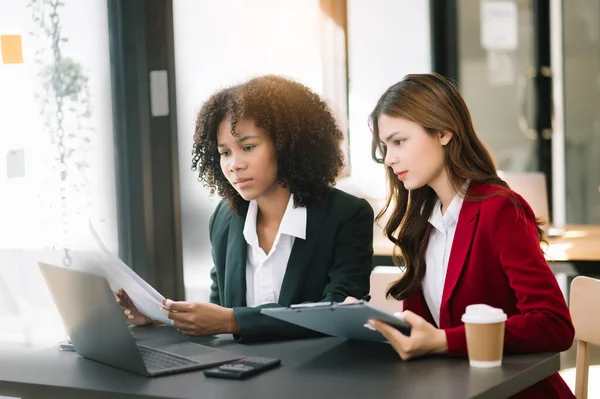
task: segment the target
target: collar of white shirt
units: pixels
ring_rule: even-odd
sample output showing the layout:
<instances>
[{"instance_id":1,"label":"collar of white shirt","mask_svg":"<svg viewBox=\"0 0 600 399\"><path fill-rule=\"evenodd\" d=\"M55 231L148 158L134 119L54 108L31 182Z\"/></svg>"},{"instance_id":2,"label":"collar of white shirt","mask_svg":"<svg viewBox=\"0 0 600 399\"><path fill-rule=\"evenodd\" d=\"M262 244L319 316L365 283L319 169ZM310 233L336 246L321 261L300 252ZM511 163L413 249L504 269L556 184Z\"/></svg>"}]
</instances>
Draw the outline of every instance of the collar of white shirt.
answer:
<instances>
[{"instance_id":1,"label":"collar of white shirt","mask_svg":"<svg viewBox=\"0 0 600 399\"><path fill-rule=\"evenodd\" d=\"M290 195L287 207L282 218L277 236L283 234L302 239L306 239L307 211L305 207L294 207L293 195ZM248 211L246 217L243 233L247 243L254 247L259 247L256 225L258 206L256 200L250 201Z\"/></svg>"},{"instance_id":2,"label":"collar of white shirt","mask_svg":"<svg viewBox=\"0 0 600 399\"><path fill-rule=\"evenodd\" d=\"M464 195L462 193L467 191L470 181L471 180L467 180L459 192L455 196L448 207L445 214L442 215L441 210L441 202L439 198L437 200L432 213L429 218L429 223L440 232L444 232L452 225L457 224L464 199Z\"/></svg>"}]
</instances>

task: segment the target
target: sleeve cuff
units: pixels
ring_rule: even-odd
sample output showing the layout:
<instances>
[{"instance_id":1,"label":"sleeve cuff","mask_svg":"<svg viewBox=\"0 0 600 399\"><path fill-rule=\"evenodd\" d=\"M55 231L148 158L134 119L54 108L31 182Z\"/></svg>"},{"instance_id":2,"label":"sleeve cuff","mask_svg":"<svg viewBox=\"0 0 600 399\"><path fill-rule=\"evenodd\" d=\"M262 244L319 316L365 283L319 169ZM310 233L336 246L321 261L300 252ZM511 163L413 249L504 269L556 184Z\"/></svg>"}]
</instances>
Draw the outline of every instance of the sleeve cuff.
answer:
<instances>
[{"instance_id":1,"label":"sleeve cuff","mask_svg":"<svg viewBox=\"0 0 600 399\"><path fill-rule=\"evenodd\" d=\"M464 325L456 327L450 328L444 330L446 334L448 349L447 355L449 356L462 357L467 356L466 333Z\"/></svg>"}]
</instances>

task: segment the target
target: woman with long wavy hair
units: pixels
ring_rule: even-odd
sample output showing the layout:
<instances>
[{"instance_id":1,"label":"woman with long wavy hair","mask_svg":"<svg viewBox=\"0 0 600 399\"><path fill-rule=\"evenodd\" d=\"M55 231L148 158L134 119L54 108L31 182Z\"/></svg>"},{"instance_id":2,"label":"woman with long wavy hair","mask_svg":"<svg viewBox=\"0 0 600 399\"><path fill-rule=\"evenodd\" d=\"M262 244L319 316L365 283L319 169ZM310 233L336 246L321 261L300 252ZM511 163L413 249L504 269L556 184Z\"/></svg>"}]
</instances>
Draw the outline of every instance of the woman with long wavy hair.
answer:
<instances>
[{"instance_id":1,"label":"woman with long wavy hair","mask_svg":"<svg viewBox=\"0 0 600 399\"><path fill-rule=\"evenodd\" d=\"M541 249L542 232L531 208L523 198L511 190L498 176L490 154L476 134L469 111L457 88L448 80L437 74L408 75L381 96L370 117L373 139L373 156L376 161L385 164L389 189L386 207L377 218L390 209L391 215L384 229L387 236L394 244L402 259L396 261L404 270L403 276L389 287L386 295L403 301L404 309L402 316L413 327L410 336L406 337L390 326L376 320L370 320L367 326L382 332L403 360L433 353L444 353L450 356L468 356L465 329L461 319L467 305L481 303L503 309L506 315L504 353L557 352L566 350L573 344L574 330L567 305ZM523 398L572 398L573 394L557 373L516 395Z\"/></svg>"}]
</instances>

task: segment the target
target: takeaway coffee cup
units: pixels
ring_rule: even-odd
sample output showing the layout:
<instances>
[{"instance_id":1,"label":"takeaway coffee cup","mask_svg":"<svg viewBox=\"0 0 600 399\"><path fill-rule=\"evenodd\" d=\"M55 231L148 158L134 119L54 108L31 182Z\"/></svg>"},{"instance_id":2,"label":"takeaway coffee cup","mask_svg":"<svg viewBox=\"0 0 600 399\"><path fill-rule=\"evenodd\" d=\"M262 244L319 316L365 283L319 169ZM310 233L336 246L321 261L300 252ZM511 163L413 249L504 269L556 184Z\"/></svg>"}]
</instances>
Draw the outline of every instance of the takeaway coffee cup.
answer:
<instances>
[{"instance_id":1,"label":"takeaway coffee cup","mask_svg":"<svg viewBox=\"0 0 600 399\"><path fill-rule=\"evenodd\" d=\"M495 308L484 304L474 304L466 307L462 320L465 325L466 331L467 346L470 366L481 368L488 368L500 366L502 362L505 323L507 316L502 309Z\"/></svg>"}]
</instances>

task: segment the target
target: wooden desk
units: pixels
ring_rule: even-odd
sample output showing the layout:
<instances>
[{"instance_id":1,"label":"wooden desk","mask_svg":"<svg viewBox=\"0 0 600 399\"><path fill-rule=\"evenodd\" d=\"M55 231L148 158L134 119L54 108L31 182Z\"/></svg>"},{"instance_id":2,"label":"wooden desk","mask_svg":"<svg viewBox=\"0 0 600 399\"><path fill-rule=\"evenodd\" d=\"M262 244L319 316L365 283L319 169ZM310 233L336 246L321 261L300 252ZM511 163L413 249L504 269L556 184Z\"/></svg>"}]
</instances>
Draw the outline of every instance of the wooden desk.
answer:
<instances>
[{"instance_id":1,"label":"wooden desk","mask_svg":"<svg viewBox=\"0 0 600 399\"><path fill-rule=\"evenodd\" d=\"M557 372L560 365L560 355L556 353L505 356L502 366L492 369L473 369L466 358L454 358L434 356L403 362L388 344L381 343L350 341L339 338L325 338L244 345L236 344L230 336L198 338L187 338L171 328L151 329L134 334L146 345L151 339L187 340L236 352L243 355L276 357L282 359L282 366L244 381L235 381L206 378L201 370L156 378L142 377L83 358L72 352L59 352L55 347L43 348L0 345L0 394L25 398L84 398L88 399L103 398L204 398L208 399L273 398L303 399L308 398L360 398L375 397L383 399L402 398L431 398L466 399L505 398Z\"/></svg>"},{"instance_id":2,"label":"wooden desk","mask_svg":"<svg viewBox=\"0 0 600 399\"><path fill-rule=\"evenodd\" d=\"M546 251L546 259L550 262L558 262L595 261L600 262L600 225L568 225L566 231L560 236L547 239L549 245Z\"/></svg>"},{"instance_id":3,"label":"wooden desk","mask_svg":"<svg viewBox=\"0 0 600 399\"><path fill-rule=\"evenodd\" d=\"M555 237L547 238L548 246L541 244L546 253L546 258L549 263L568 263L575 267L579 266L589 269L592 267L591 271L595 268L597 274L600 274L600 225L568 225L565 232L560 237ZM381 227L374 226L374 255L379 266L384 264L378 262L386 261L385 265L392 265L391 257L394 245L384 236Z\"/></svg>"}]
</instances>

